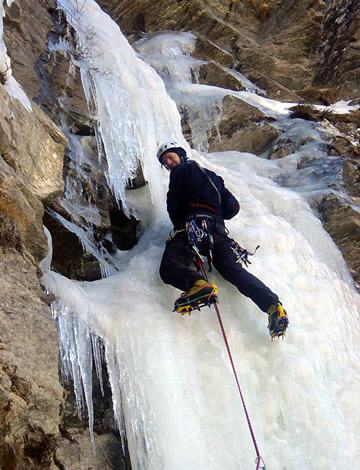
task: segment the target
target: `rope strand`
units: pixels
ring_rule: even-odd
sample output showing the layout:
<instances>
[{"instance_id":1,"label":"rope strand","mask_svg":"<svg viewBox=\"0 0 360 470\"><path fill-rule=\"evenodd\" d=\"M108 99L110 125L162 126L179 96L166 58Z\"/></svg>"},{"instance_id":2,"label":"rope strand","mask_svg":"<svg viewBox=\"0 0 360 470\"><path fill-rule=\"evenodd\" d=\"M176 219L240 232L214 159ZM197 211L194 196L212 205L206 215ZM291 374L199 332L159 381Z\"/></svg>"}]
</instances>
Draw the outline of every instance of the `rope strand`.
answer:
<instances>
[{"instance_id":1,"label":"rope strand","mask_svg":"<svg viewBox=\"0 0 360 470\"><path fill-rule=\"evenodd\" d=\"M215 302L214 306L224 341L232 368L235 379L244 410L250 432L256 453L256 459L255 461L257 465L255 470L259 470L261 461L263 464L262 470L266 470L264 461L260 455L258 447L254 433L249 416L247 410L245 402L241 389L237 374L235 367L224 327L218 306ZM200 270L202 274L208 283L208 278L201 262L200 266Z\"/></svg>"}]
</instances>

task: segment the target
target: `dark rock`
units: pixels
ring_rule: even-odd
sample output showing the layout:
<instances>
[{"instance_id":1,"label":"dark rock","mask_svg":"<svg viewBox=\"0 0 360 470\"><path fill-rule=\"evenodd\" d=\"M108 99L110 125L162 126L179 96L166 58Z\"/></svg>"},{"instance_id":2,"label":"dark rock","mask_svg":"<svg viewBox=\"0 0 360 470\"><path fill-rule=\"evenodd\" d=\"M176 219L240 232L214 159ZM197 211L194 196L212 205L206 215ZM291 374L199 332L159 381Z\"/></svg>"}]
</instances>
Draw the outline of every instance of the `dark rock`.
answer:
<instances>
[{"instance_id":1,"label":"dark rock","mask_svg":"<svg viewBox=\"0 0 360 470\"><path fill-rule=\"evenodd\" d=\"M334 87L326 88L309 87L302 90L298 90L297 93L305 102L313 104L320 104L328 106L334 103L338 100L339 94L338 90Z\"/></svg>"},{"instance_id":2,"label":"dark rock","mask_svg":"<svg viewBox=\"0 0 360 470\"><path fill-rule=\"evenodd\" d=\"M58 426L60 422L59 410L63 394L58 375L58 338L55 324L51 317L50 309L40 299L41 293L35 265L15 250L9 250L0 257L1 287L0 312L0 467L4 469L18 469L22 468L32 470L50 467L54 450L54 437L58 432Z\"/></svg>"},{"instance_id":3,"label":"dark rock","mask_svg":"<svg viewBox=\"0 0 360 470\"><path fill-rule=\"evenodd\" d=\"M227 96L223 99L221 119L219 126L219 132L221 137L221 141L218 140L217 134L215 128L212 132L212 137L209 141L209 151L213 152L216 151L237 150L243 152L249 152L257 154L263 153L279 135L278 131L270 123L271 119L267 118L261 111L237 98L232 96Z\"/></svg>"},{"instance_id":4,"label":"dark rock","mask_svg":"<svg viewBox=\"0 0 360 470\"><path fill-rule=\"evenodd\" d=\"M313 85L322 87L333 86L341 89L341 95L343 99L350 99L356 96L355 90L359 90L360 84L360 5L357 0L330 0L327 4L326 12L323 23L322 28L321 40L319 49L321 60L313 78Z\"/></svg>"},{"instance_id":5,"label":"dark rock","mask_svg":"<svg viewBox=\"0 0 360 470\"><path fill-rule=\"evenodd\" d=\"M95 370L93 370L93 398L96 405L94 409L94 429L96 448L96 457L94 454L87 435L88 434L87 409L82 409L83 419L79 420L72 383L65 385L66 389L64 405L61 409L61 423L60 427L62 438L57 440L55 460L60 468L71 468L74 464L78 470L86 470L91 467L112 470L130 470L131 467L127 448L123 449L117 426L114 420L112 408L112 394L106 367L103 361L102 366L103 394Z\"/></svg>"},{"instance_id":6,"label":"dark rock","mask_svg":"<svg viewBox=\"0 0 360 470\"><path fill-rule=\"evenodd\" d=\"M324 227L331 236L336 244L339 248L348 266L352 276L358 289L360 289L360 213L353 207L349 204L345 204L338 199L335 195L325 197L321 203L319 209Z\"/></svg>"}]
</instances>

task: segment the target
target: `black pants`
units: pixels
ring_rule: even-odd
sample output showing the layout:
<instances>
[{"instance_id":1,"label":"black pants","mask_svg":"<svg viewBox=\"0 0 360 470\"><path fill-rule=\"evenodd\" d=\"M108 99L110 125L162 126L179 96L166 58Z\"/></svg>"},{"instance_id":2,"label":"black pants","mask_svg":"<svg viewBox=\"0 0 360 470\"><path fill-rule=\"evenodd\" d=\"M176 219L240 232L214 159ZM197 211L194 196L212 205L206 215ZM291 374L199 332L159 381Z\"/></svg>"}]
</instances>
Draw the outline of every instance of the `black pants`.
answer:
<instances>
[{"instance_id":1,"label":"black pants","mask_svg":"<svg viewBox=\"0 0 360 470\"><path fill-rule=\"evenodd\" d=\"M230 248L231 244L231 240L226 234L223 225L214 219L207 219L207 226L214 239L213 258L213 264L222 277L238 288L241 293L251 299L262 311L266 312L271 305L279 301L278 296L269 289L266 285L236 262L236 256ZM183 291L188 291L194 284L196 280L204 279L202 275L195 269L193 264L194 254L193 250L189 249L189 241L187 233L184 231L179 233L167 243L160 266L160 276L164 283L169 284ZM197 219L198 226L200 226Z\"/></svg>"}]
</instances>

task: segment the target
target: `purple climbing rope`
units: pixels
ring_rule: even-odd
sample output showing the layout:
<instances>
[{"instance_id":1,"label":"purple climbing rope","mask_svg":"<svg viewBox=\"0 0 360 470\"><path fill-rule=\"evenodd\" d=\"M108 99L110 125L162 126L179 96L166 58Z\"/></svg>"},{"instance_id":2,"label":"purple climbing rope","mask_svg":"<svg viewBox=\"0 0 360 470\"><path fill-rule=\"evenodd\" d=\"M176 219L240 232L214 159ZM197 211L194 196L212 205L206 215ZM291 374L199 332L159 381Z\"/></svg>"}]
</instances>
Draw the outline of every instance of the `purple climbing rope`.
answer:
<instances>
[{"instance_id":1,"label":"purple climbing rope","mask_svg":"<svg viewBox=\"0 0 360 470\"><path fill-rule=\"evenodd\" d=\"M258 447L254 433L248 413L243 395L241 389L237 374L233 360L230 348L224 327L218 306L216 303L213 303L217 316L218 320L229 358L240 396L245 414L250 432L255 449L256 453L256 461L255 459L256 466L256 470L260 470L260 464L262 461L263 465L262 470L266 470L264 461L260 455ZM202 264L200 264L200 270L202 274L208 283L208 279Z\"/></svg>"}]
</instances>

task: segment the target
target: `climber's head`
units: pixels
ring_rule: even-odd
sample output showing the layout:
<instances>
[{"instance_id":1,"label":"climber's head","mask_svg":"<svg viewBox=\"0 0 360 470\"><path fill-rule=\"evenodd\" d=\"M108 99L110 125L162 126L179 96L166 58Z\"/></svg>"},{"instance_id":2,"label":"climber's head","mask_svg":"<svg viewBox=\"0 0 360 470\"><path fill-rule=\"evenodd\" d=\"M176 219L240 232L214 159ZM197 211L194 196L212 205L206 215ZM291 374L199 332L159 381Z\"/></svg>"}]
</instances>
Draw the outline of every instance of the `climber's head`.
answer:
<instances>
[{"instance_id":1,"label":"climber's head","mask_svg":"<svg viewBox=\"0 0 360 470\"><path fill-rule=\"evenodd\" d=\"M159 162L163 165L170 171L176 166L181 163L187 160L187 156L186 151L175 142L171 141L172 142L167 142L161 145L158 150L157 155Z\"/></svg>"}]
</instances>

